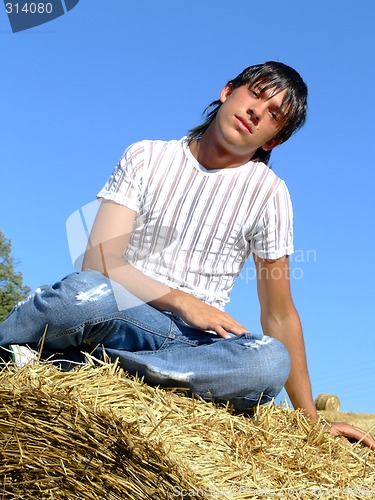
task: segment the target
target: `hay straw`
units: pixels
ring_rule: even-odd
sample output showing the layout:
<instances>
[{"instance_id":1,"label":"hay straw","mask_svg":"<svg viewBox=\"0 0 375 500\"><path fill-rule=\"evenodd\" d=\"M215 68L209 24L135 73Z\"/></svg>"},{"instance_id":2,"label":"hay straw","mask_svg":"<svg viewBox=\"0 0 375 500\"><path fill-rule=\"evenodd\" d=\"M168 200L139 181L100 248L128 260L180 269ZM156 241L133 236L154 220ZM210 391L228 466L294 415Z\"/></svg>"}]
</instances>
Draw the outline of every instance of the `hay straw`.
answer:
<instances>
[{"instance_id":1,"label":"hay straw","mask_svg":"<svg viewBox=\"0 0 375 500\"><path fill-rule=\"evenodd\" d=\"M88 366L66 374L45 362L19 369L7 367L0 375L0 426L1 452L0 470L2 499L158 499L192 498L249 499L290 498L358 499L375 498L375 453L359 445L346 445L338 438L331 437L320 424L310 425L299 411L272 405L258 408L253 417L231 414L228 408L217 407L197 399L184 396L182 391L154 388L128 377L116 365Z\"/></svg>"},{"instance_id":2,"label":"hay straw","mask_svg":"<svg viewBox=\"0 0 375 500\"><path fill-rule=\"evenodd\" d=\"M340 401L338 397L333 395L327 394L319 394L315 400L315 403L317 410L321 410L334 411L338 412L340 409Z\"/></svg>"}]
</instances>

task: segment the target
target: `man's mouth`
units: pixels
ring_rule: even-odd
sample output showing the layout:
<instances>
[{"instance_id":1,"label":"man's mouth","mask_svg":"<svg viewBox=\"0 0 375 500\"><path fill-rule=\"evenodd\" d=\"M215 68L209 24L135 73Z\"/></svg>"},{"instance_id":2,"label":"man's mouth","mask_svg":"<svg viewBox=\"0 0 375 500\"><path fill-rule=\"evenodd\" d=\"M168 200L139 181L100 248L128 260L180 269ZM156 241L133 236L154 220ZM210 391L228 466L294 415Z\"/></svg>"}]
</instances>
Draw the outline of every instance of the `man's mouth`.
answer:
<instances>
[{"instance_id":1,"label":"man's mouth","mask_svg":"<svg viewBox=\"0 0 375 500\"><path fill-rule=\"evenodd\" d=\"M240 116L235 115L235 117L240 124L242 129L246 129L251 135L252 132L251 125L249 121L245 119Z\"/></svg>"}]
</instances>

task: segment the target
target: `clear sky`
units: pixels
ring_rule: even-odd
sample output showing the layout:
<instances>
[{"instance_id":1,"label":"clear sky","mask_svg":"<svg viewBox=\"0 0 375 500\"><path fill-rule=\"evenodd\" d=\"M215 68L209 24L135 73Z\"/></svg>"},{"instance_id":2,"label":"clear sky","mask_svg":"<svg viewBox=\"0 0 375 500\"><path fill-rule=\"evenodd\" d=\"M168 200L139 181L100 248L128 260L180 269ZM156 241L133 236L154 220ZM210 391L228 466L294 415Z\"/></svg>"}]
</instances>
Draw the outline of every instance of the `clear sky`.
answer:
<instances>
[{"instance_id":1,"label":"clear sky","mask_svg":"<svg viewBox=\"0 0 375 500\"><path fill-rule=\"evenodd\" d=\"M24 282L32 288L55 281L73 270L66 233L66 221L73 212L94 200L126 146L139 139L178 139L199 122L204 107L217 98L222 86L248 65L276 59L297 68L309 86L309 115L306 127L272 154L272 168L289 186L295 213L295 255L292 259L293 296L303 323L314 395L326 392L340 396L343 411L375 412L374 225L375 94L374 27L375 3L371 0L350 1L346 0L281 1L163 0L80 0L79 4L64 15L44 25L13 34L4 9L0 6L1 123L0 172L0 228L11 242ZM237 282L228 311L251 330L260 329L253 265L250 261Z\"/></svg>"}]
</instances>

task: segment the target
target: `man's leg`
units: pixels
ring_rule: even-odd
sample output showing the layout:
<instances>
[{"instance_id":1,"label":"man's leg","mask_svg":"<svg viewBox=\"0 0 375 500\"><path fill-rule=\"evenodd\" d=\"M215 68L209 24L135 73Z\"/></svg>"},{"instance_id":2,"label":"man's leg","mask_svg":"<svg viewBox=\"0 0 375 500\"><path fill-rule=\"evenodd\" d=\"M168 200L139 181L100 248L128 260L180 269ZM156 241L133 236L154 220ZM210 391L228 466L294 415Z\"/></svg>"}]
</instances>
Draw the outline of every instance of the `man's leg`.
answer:
<instances>
[{"instance_id":1,"label":"man's leg","mask_svg":"<svg viewBox=\"0 0 375 500\"><path fill-rule=\"evenodd\" d=\"M187 387L205 399L220 402L230 401L239 410L269 401L281 390L289 372L289 357L284 346L271 338L246 334L225 340L209 333L194 330L173 314L161 312L138 300L123 288L93 270L70 275L52 286L43 286L15 308L0 326L0 347L12 344L27 344L36 350L45 332L44 345L48 353L65 353L73 350L90 352L100 344L113 360L118 357L123 368L129 373L144 376L147 382L167 386Z\"/></svg>"},{"instance_id":2,"label":"man's leg","mask_svg":"<svg viewBox=\"0 0 375 500\"><path fill-rule=\"evenodd\" d=\"M288 351L280 342L270 337L248 333L228 339L222 339L213 334L192 329L179 318L170 313L165 313L171 316L178 327L178 335L159 351L125 352L115 348L110 343L105 346L106 353L113 359L118 357L121 365L127 372L144 377L145 382L155 385L186 388L208 401L221 402L225 403L228 401L239 411L269 402L281 391L289 374L290 362ZM189 347L187 341L191 342L190 349L181 350L182 347ZM184 339L184 343L179 342L178 339Z\"/></svg>"},{"instance_id":3,"label":"man's leg","mask_svg":"<svg viewBox=\"0 0 375 500\"><path fill-rule=\"evenodd\" d=\"M155 309L143 303L120 286L94 271L87 271L72 274L51 286L42 286L26 299L16 306L0 326L0 346L8 346L12 344L26 344L35 349L40 345L43 336L43 344L48 353L66 352L75 348L90 352L99 344L104 344L108 339L112 339L111 345L131 351L157 350L174 338L176 327L170 319ZM117 339L117 344L112 340Z\"/></svg>"}]
</instances>

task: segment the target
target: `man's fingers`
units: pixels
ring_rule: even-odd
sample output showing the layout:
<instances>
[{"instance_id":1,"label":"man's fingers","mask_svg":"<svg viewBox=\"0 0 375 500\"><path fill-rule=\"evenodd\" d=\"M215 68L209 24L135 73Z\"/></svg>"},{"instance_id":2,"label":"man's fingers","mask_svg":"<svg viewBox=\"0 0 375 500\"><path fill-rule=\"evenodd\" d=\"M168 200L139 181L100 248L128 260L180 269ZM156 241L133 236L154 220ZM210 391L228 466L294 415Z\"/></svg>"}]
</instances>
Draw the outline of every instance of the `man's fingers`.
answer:
<instances>
[{"instance_id":1,"label":"man's fingers","mask_svg":"<svg viewBox=\"0 0 375 500\"><path fill-rule=\"evenodd\" d=\"M231 337L231 336L225 329L220 326L217 326L214 330L219 336L225 339L230 339Z\"/></svg>"},{"instance_id":2,"label":"man's fingers","mask_svg":"<svg viewBox=\"0 0 375 500\"><path fill-rule=\"evenodd\" d=\"M354 436L348 436L350 435L341 436L341 438L345 443L346 444L351 445L349 444L354 444L359 442L364 445L368 447L372 450L375 450L375 441L369 436L367 436L363 434L357 434Z\"/></svg>"},{"instance_id":3,"label":"man's fingers","mask_svg":"<svg viewBox=\"0 0 375 500\"><path fill-rule=\"evenodd\" d=\"M248 332L248 329L241 324L237 322L237 321L230 317L230 319L221 325L226 331L236 335L239 335Z\"/></svg>"},{"instance_id":4,"label":"man's fingers","mask_svg":"<svg viewBox=\"0 0 375 500\"><path fill-rule=\"evenodd\" d=\"M375 440L369 435L365 433L365 431L355 427L353 427L353 431L350 435L346 435L349 440L349 441L353 440L357 442L359 441L373 450L375 450Z\"/></svg>"},{"instance_id":5,"label":"man's fingers","mask_svg":"<svg viewBox=\"0 0 375 500\"><path fill-rule=\"evenodd\" d=\"M231 322L223 322L212 329L216 332L216 333L222 337L227 339L231 338L231 334L236 335L240 335L247 332L246 328L238 324L234 324Z\"/></svg>"},{"instance_id":6,"label":"man's fingers","mask_svg":"<svg viewBox=\"0 0 375 500\"><path fill-rule=\"evenodd\" d=\"M375 442L374 438L363 430L346 423L340 422L331 422L331 433L342 437L345 443L349 443L353 441L358 442L360 441L363 445L368 446L371 450L375 450Z\"/></svg>"}]
</instances>

